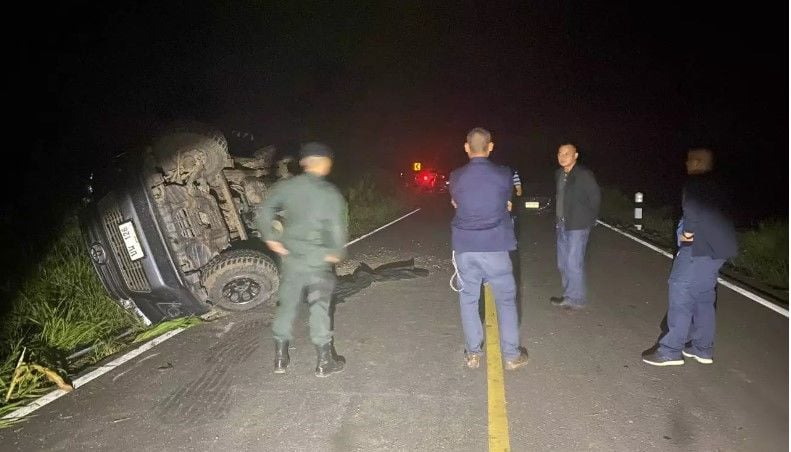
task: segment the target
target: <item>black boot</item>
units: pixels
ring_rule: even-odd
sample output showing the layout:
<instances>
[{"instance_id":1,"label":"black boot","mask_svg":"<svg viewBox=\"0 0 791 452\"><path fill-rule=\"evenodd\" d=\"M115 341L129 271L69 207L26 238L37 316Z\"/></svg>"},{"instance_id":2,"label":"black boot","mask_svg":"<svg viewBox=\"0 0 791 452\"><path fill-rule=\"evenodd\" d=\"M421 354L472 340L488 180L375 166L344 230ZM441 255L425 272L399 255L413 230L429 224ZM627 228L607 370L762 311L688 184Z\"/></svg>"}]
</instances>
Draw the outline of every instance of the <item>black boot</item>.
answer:
<instances>
[{"instance_id":1,"label":"black boot","mask_svg":"<svg viewBox=\"0 0 791 452\"><path fill-rule=\"evenodd\" d=\"M337 373L343 371L345 363L345 358L335 354L332 342L324 345L316 347L317 351L317 366L315 370L315 375L318 377L326 377L334 373Z\"/></svg>"},{"instance_id":2,"label":"black boot","mask_svg":"<svg viewBox=\"0 0 791 452\"><path fill-rule=\"evenodd\" d=\"M290 360L288 352L289 342L275 339L275 352L274 369L274 373L279 374L285 373Z\"/></svg>"}]
</instances>

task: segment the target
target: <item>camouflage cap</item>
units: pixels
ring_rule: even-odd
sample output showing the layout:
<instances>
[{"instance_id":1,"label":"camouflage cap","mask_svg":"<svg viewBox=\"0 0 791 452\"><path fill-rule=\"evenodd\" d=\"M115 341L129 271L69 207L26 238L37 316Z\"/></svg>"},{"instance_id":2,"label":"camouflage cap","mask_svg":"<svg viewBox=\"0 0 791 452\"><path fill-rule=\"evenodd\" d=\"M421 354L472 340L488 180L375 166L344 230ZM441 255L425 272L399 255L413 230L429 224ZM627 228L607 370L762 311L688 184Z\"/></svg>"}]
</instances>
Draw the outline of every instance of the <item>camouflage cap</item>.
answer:
<instances>
[{"instance_id":1,"label":"camouflage cap","mask_svg":"<svg viewBox=\"0 0 791 452\"><path fill-rule=\"evenodd\" d=\"M299 154L300 158L315 156L333 158L333 153L332 149L328 146L322 143L318 142L310 142L302 145Z\"/></svg>"}]
</instances>

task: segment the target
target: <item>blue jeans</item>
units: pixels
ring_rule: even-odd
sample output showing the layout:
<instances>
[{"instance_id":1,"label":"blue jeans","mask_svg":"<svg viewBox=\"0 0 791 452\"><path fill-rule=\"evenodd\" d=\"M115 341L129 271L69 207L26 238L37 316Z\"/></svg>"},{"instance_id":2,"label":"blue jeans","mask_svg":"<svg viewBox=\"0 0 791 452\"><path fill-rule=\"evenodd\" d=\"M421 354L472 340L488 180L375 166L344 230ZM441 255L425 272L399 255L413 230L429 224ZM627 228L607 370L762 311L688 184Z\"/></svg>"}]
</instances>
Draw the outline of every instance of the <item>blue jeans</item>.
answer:
<instances>
[{"instance_id":1,"label":"blue jeans","mask_svg":"<svg viewBox=\"0 0 791 452\"><path fill-rule=\"evenodd\" d=\"M662 355L673 358L679 358L686 343L691 341L693 352L700 357L712 358L715 330L715 307L717 278L719 270L724 263L724 259L715 259L705 256L692 256L692 246L681 247L674 260L669 281L669 304L667 316L668 332L660 339L658 352Z\"/></svg>"},{"instance_id":2,"label":"blue jeans","mask_svg":"<svg viewBox=\"0 0 791 452\"><path fill-rule=\"evenodd\" d=\"M459 295L462 326L465 339L465 349L467 353L481 353L484 336L479 310L479 301L482 283L489 283L494 296L498 319L502 354L506 360L516 359L520 354L518 321L516 305L516 288L510 256L508 251L500 252L467 252L456 254L456 260L462 287Z\"/></svg>"},{"instance_id":3,"label":"blue jeans","mask_svg":"<svg viewBox=\"0 0 791 452\"><path fill-rule=\"evenodd\" d=\"M567 302L578 305L585 305L587 301L587 292L584 263L586 248L590 232L590 228L575 230L566 230L564 222L558 221L556 225L557 257L557 264L561 277L563 292L563 297Z\"/></svg>"}]
</instances>

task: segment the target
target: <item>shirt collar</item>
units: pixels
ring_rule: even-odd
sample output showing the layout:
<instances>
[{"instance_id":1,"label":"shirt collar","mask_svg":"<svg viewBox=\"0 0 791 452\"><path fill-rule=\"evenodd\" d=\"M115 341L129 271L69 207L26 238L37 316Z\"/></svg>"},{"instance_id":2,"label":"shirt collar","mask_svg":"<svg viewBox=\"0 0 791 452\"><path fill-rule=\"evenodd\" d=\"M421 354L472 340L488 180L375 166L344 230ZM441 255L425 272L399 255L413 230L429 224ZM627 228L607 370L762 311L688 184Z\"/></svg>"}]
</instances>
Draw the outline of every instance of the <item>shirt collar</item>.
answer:
<instances>
[{"instance_id":1,"label":"shirt collar","mask_svg":"<svg viewBox=\"0 0 791 452\"><path fill-rule=\"evenodd\" d=\"M304 171L302 174L309 177L309 178L314 179L320 180L324 178L324 177L310 172Z\"/></svg>"}]
</instances>

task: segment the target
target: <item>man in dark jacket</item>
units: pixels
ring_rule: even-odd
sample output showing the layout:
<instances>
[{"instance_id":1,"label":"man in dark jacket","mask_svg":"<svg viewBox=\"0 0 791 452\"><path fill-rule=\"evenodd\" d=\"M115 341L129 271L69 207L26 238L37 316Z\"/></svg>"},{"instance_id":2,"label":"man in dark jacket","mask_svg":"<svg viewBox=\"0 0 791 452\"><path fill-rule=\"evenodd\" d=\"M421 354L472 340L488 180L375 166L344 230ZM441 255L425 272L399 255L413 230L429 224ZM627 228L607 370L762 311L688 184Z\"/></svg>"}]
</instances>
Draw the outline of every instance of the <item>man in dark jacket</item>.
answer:
<instances>
[{"instance_id":1,"label":"man in dark jacket","mask_svg":"<svg viewBox=\"0 0 791 452\"><path fill-rule=\"evenodd\" d=\"M715 291L719 270L726 260L737 255L738 247L734 226L726 211L727 198L712 176L713 158L712 152L707 149L694 149L689 151L686 164L689 177L684 189L682 204L683 214L677 233L679 250L674 260L669 281L669 306L667 316L668 331L660 340L656 352L650 352L643 356L643 362L657 366L683 365L685 356L703 364L713 364L713 344L715 332ZM692 347L684 348L689 341Z\"/></svg>"},{"instance_id":2,"label":"man in dark jacket","mask_svg":"<svg viewBox=\"0 0 791 452\"><path fill-rule=\"evenodd\" d=\"M587 302L587 292L584 267L584 260L586 248L591 229L595 224L598 216L601 196L599 187L592 171L577 163L578 153L576 147L571 144L565 144L559 147L557 156L560 167L555 173L556 189L556 219L557 263L561 276L563 291L562 297L551 297L552 304L566 309L581 309Z\"/></svg>"}]
</instances>

